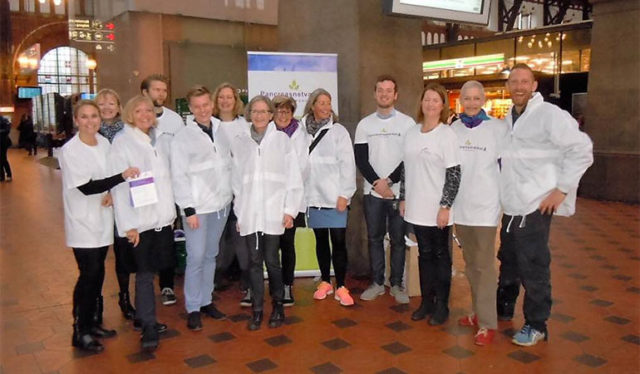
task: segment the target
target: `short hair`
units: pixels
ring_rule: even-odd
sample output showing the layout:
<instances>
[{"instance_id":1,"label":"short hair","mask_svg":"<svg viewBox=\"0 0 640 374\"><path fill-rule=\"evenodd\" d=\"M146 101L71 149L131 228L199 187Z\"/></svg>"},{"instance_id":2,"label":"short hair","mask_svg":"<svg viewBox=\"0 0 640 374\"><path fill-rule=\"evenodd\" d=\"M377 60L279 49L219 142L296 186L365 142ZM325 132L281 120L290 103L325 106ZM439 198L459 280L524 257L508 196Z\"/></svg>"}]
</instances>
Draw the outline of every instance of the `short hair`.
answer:
<instances>
[{"instance_id":1,"label":"short hair","mask_svg":"<svg viewBox=\"0 0 640 374\"><path fill-rule=\"evenodd\" d=\"M424 114L422 110L422 101L426 92L430 90L436 92L442 100L443 104L443 108L440 114L440 119L439 119L441 123L447 123L449 115L449 111L448 96L446 89L441 85L432 81L431 83L427 84L420 95L416 117L416 121L419 125L424 119Z\"/></svg>"},{"instance_id":2,"label":"short hair","mask_svg":"<svg viewBox=\"0 0 640 374\"><path fill-rule=\"evenodd\" d=\"M382 82L385 81L391 81L394 85L394 92L398 93L398 86L396 81L394 77L388 74L384 74L377 77L376 82L374 86L374 91L378 90L377 89L377 84Z\"/></svg>"},{"instance_id":3,"label":"short hair","mask_svg":"<svg viewBox=\"0 0 640 374\"><path fill-rule=\"evenodd\" d=\"M279 95L280 96L275 96L272 100L272 102L275 108L282 108L286 107L288 108L293 112L295 112L297 105L295 100L289 96Z\"/></svg>"},{"instance_id":4,"label":"short hair","mask_svg":"<svg viewBox=\"0 0 640 374\"><path fill-rule=\"evenodd\" d=\"M111 96L115 98L116 99L116 103L118 107L118 115L122 115L121 114L123 110L122 107L121 100L118 94L115 90L108 88L104 88L100 90L99 90L95 97L94 101L97 103L99 99L100 99L107 96Z\"/></svg>"},{"instance_id":5,"label":"short hair","mask_svg":"<svg viewBox=\"0 0 640 374\"><path fill-rule=\"evenodd\" d=\"M460 92L460 95L461 99L464 95L464 92L469 89L476 88L480 90L484 99L485 96L484 87L479 81L473 80L469 80L462 85Z\"/></svg>"},{"instance_id":6,"label":"short hair","mask_svg":"<svg viewBox=\"0 0 640 374\"><path fill-rule=\"evenodd\" d=\"M153 103L149 97L142 95L136 95L127 102L124 108L122 118L124 122L132 127L135 127L133 120L133 113L139 104L144 103L148 104L152 108L154 107ZM158 123L154 116L154 125Z\"/></svg>"},{"instance_id":7,"label":"short hair","mask_svg":"<svg viewBox=\"0 0 640 374\"><path fill-rule=\"evenodd\" d=\"M534 80L536 80L535 74L531 67L528 64L524 63L517 63L511 68L511 72L512 72L517 69L526 70L530 72Z\"/></svg>"},{"instance_id":8,"label":"short hair","mask_svg":"<svg viewBox=\"0 0 640 374\"><path fill-rule=\"evenodd\" d=\"M219 95L222 89L227 88L231 89L234 95L235 100L235 104L233 110L233 116L236 117L242 113L244 104L240 98L238 91L231 83L225 82L217 86L214 92L213 97L213 115L219 118L220 110L217 101Z\"/></svg>"},{"instance_id":9,"label":"short hair","mask_svg":"<svg viewBox=\"0 0 640 374\"><path fill-rule=\"evenodd\" d=\"M83 99L85 100L80 100L74 105L73 110L73 115L74 119L77 118L80 108L81 108L85 106L90 106L95 108L98 112L99 114L99 108L95 101L91 100L89 100Z\"/></svg>"},{"instance_id":10,"label":"short hair","mask_svg":"<svg viewBox=\"0 0 640 374\"><path fill-rule=\"evenodd\" d=\"M268 106L270 114L274 112L274 106L272 102L268 97L261 95L257 95L252 98L247 105L245 109L245 118L248 122L252 122L251 115L251 111L254 105L258 102L263 102Z\"/></svg>"},{"instance_id":11,"label":"short hair","mask_svg":"<svg viewBox=\"0 0 640 374\"><path fill-rule=\"evenodd\" d=\"M211 98L211 93L208 88L203 85L196 85L192 87L191 87L187 93L186 96L187 103L190 104L190 102L191 98L196 97L207 95Z\"/></svg>"},{"instance_id":12,"label":"short hair","mask_svg":"<svg viewBox=\"0 0 640 374\"><path fill-rule=\"evenodd\" d=\"M323 95L329 97L330 101L332 99L331 94L326 90L322 88L318 88L311 93L306 104L304 109L303 116L306 116L313 113L313 106L316 102L319 96ZM331 110L333 123L338 121L338 117L333 110Z\"/></svg>"},{"instance_id":13,"label":"short hair","mask_svg":"<svg viewBox=\"0 0 640 374\"><path fill-rule=\"evenodd\" d=\"M155 81L159 81L165 83L168 88L169 84L169 79L165 76L161 74L152 74L148 76L141 82L140 87L140 92L142 92L149 89L151 82Z\"/></svg>"}]
</instances>

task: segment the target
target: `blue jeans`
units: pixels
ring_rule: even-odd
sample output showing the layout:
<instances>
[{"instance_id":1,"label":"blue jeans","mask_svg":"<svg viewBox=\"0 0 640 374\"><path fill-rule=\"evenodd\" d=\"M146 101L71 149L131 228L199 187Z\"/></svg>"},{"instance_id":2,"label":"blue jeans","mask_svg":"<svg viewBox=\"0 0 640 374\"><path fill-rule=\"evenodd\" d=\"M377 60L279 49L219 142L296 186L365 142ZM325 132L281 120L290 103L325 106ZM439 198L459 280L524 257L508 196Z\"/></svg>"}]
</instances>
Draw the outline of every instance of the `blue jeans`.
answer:
<instances>
[{"instance_id":1,"label":"blue jeans","mask_svg":"<svg viewBox=\"0 0 640 374\"><path fill-rule=\"evenodd\" d=\"M188 313L199 311L201 307L212 303L212 294L214 287L214 278L216 266L216 256L218 255L220 239L228 217L229 206L219 211L205 214L197 214L200 227L194 230L190 228L183 216L183 223L186 240L186 246L187 256L184 285L184 290L186 309Z\"/></svg>"},{"instance_id":2,"label":"blue jeans","mask_svg":"<svg viewBox=\"0 0 640 374\"><path fill-rule=\"evenodd\" d=\"M371 269L372 280L379 285L384 284L385 261L384 238L388 228L391 243L390 264L391 271L390 282L392 286L402 286L402 280L405 264L404 220L400 215L398 210L397 201L375 197L371 195L364 195L364 213L367 226L368 245Z\"/></svg>"}]
</instances>

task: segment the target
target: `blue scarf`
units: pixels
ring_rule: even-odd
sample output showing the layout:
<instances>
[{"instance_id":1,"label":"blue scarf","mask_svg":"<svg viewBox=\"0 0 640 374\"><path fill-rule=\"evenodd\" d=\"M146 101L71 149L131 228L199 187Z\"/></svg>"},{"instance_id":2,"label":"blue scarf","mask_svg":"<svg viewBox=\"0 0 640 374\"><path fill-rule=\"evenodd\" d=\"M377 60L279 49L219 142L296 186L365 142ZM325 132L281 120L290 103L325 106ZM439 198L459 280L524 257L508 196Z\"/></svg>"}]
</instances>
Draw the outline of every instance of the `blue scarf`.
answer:
<instances>
[{"instance_id":1,"label":"blue scarf","mask_svg":"<svg viewBox=\"0 0 640 374\"><path fill-rule=\"evenodd\" d=\"M483 121L487 120L491 119L490 118L485 112L482 108L479 113L473 116L470 116L464 113L460 113L460 119L467 128L472 129L475 127L479 126Z\"/></svg>"}]
</instances>

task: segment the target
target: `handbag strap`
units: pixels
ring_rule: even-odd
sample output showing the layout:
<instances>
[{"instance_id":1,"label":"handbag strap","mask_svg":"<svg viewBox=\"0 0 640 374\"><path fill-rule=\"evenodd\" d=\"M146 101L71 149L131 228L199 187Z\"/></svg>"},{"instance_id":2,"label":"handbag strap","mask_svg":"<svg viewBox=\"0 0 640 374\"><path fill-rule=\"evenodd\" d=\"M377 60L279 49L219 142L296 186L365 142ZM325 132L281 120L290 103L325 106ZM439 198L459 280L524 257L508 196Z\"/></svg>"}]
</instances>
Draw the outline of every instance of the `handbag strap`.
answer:
<instances>
[{"instance_id":1,"label":"handbag strap","mask_svg":"<svg viewBox=\"0 0 640 374\"><path fill-rule=\"evenodd\" d=\"M328 128L321 130L317 137L315 138L309 147L309 154L312 152L320 141L326 134L329 130Z\"/></svg>"}]
</instances>

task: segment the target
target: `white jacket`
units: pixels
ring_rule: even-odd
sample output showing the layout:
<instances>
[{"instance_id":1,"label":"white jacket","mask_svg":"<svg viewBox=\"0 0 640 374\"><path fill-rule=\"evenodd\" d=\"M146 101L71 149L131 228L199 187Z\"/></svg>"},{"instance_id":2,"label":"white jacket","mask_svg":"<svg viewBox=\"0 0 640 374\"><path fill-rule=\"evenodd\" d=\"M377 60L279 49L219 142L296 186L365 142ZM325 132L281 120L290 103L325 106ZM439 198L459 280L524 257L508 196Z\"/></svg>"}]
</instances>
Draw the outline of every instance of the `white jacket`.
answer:
<instances>
[{"instance_id":1,"label":"white jacket","mask_svg":"<svg viewBox=\"0 0 640 374\"><path fill-rule=\"evenodd\" d=\"M349 133L341 124L330 121L316 132L315 136L309 135L306 130L306 115L301 121L303 132L307 139L307 150L313 141L325 128L329 129L325 136L321 139L313 151L308 157L307 172L305 180L305 197L307 206L332 208L336 207L338 197L343 197L350 200L356 190L356 168L353 147Z\"/></svg>"},{"instance_id":2,"label":"white jacket","mask_svg":"<svg viewBox=\"0 0 640 374\"><path fill-rule=\"evenodd\" d=\"M297 156L297 160L301 175L303 183L307 179L308 173L308 151L309 145L306 130L302 123L303 122L298 121L299 126L291 136L290 138L289 138L295 151ZM304 213L306 211L306 207L305 198L303 197L300 204L299 211Z\"/></svg>"},{"instance_id":3,"label":"white jacket","mask_svg":"<svg viewBox=\"0 0 640 374\"><path fill-rule=\"evenodd\" d=\"M273 235L279 235L284 233L283 219L285 214L295 217L298 213L303 192L303 187L296 153L288 136L281 132L277 131L274 124L269 124L260 145L252 139L249 132L238 133L229 139L231 150L233 154L232 173L232 188L235 196L234 205L234 211L237 217L241 235L247 235L258 232Z\"/></svg>"},{"instance_id":4,"label":"white jacket","mask_svg":"<svg viewBox=\"0 0 640 374\"><path fill-rule=\"evenodd\" d=\"M220 123L218 119L211 117L213 140L193 121L193 117L189 116L183 129L176 133L171 144L171 164L173 188L175 200L184 216L184 209L189 207L194 208L197 214L204 214L219 211L228 205L232 201L231 178L231 159L229 149L217 135Z\"/></svg>"},{"instance_id":5,"label":"white jacket","mask_svg":"<svg viewBox=\"0 0 640 374\"><path fill-rule=\"evenodd\" d=\"M552 104L544 102L541 93L535 93L528 103L523 113L516 121L514 127L510 109L506 118L510 131L505 140L502 152L502 168L500 176L501 203L505 214L512 215L526 215L534 212L554 188L568 194L555 214L569 216L575 213L576 193L580 179L586 170L593 162L592 142L587 135L579 130L577 122L567 112Z\"/></svg>"},{"instance_id":6,"label":"white jacket","mask_svg":"<svg viewBox=\"0 0 640 374\"><path fill-rule=\"evenodd\" d=\"M119 236L124 237L128 230L135 229L140 233L151 229L160 228L172 224L176 216L172 186L169 166L167 162L168 157L163 154L164 148L157 146L165 143L163 138L171 135L163 133L159 134L151 133L155 138L155 146L151 144L151 138L138 129L126 124L124 128L115 138L111 148L111 161L112 173L120 172L129 167L138 167L141 172L150 171L154 179L158 200L155 204L134 208L130 202L129 183L122 183L112 189L116 224Z\"/></svg>"}]
</instances>

